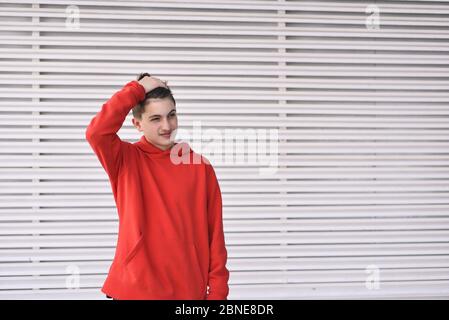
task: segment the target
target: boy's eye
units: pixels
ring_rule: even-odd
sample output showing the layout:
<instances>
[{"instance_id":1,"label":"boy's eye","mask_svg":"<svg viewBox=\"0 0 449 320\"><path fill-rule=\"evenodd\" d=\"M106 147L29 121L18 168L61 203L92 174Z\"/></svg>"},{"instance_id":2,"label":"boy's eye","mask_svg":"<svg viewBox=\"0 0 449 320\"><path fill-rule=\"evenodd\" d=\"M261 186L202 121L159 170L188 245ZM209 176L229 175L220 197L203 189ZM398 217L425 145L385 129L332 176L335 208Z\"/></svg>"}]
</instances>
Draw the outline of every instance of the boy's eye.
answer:
<instances>
[{"instance_id":1,"label":"boy's eye","mask_svg":"<svg viewBox=\"0 0 449 320\"><path fill-rule=\"evenodd\" d=\"M171 113L173 114L169 114L169 117L173 117L176 116L176 113ZM150 121L157 121L160 119L158 118L152 118L154 119L150 119Z\"/></svg>"}]
</instances>

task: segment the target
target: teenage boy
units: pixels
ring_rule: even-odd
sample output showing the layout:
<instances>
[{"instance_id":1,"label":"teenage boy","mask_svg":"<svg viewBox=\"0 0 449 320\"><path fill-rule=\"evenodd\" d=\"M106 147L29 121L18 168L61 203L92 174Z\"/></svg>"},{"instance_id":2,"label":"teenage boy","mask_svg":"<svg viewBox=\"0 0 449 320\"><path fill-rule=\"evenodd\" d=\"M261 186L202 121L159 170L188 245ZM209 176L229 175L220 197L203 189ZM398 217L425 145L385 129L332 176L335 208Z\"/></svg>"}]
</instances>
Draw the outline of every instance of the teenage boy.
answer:
<instances>
[{"instance_id":1,"label":"teenage boy","mask_svg":"<svg viewBox=\"0 0 449 320\"><path fill-rule=\"evenodd\" d=\"M117 208L119 223L117 244L114 258L101 291L113 299L227 300L228 290L229 271L226 267L227 257L223 230L221 193L214 169L205 157L194 152L187 142L175 142L174 139L178 125L175 100L166 82L145 73L138 76L137 80L129 82L109 99L91 121L85 132L87 140L108 175ZM117 134L130 110L132 110L134 127L143 134L138 142L132 143L121 140Z\"/></svg>"}]
</instances>

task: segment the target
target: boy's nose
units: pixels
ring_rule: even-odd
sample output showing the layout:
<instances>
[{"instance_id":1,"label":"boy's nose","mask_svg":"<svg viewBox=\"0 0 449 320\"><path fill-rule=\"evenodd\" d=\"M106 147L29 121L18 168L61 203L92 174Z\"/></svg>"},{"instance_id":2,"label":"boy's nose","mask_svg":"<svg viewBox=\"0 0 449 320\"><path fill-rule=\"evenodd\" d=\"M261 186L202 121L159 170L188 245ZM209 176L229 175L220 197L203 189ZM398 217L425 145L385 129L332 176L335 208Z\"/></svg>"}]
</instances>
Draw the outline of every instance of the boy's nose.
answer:
<instances>
[{"instance_id":1,"label":"boy's nose","mask_svg":"<svg viewBox=\"0 0 449 320\"><path fill-rule=\"evenodd\" d=\"M167 119L166 119L162 120L162 122L161 127L163 131L169 131L170 127L169 123Z\"/></svg>"}]
</instances>

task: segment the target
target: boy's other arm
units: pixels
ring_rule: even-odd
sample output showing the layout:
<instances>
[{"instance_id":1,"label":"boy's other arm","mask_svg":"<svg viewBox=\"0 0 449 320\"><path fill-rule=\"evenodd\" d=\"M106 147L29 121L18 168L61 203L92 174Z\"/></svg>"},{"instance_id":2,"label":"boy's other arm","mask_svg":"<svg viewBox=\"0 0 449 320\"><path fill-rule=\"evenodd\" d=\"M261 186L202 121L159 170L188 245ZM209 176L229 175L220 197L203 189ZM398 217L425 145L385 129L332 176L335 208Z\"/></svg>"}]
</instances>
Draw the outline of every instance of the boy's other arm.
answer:
<instances>
[{"instance_id":1,"label":"boy's other arm","mask_svg":"<svg viewBox=\"0 0 449 320\"><path fill-rule=\"evenodd\" d=\"M208 198L207 202L208 214L209 241L210 255L210 264L208 278L209 291L206 298L208 300L226 300L229 290L228 284L229 276L229 272L226 267L227 257L227 253L224 236L222 214L222 200L221 191L216 176L215 172L212 165L206 165L207 171L207 188Z\"/></svg>"}]
</instances>

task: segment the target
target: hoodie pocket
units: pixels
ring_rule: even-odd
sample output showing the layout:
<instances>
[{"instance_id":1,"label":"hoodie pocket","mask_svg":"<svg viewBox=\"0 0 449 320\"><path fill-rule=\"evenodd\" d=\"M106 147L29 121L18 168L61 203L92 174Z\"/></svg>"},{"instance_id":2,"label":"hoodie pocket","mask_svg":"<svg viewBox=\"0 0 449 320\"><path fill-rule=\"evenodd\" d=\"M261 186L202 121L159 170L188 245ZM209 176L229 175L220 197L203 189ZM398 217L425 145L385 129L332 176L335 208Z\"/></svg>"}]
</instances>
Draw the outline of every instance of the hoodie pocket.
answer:
<instances>
[{"instance_id":1,"label":"hoodie pocket","mask_svg":"<svg viewBox=\"0 0 449 320\"><path fill-rule=\"evenodd\" d=\"M126 257L123 264L125 265L123 266L127 266L129 263L134 257L140 248L143 242L143 234L140 234L140 235L137 241L131 250Z\"/></svg>"}]
</instances>

